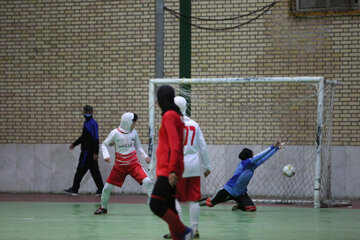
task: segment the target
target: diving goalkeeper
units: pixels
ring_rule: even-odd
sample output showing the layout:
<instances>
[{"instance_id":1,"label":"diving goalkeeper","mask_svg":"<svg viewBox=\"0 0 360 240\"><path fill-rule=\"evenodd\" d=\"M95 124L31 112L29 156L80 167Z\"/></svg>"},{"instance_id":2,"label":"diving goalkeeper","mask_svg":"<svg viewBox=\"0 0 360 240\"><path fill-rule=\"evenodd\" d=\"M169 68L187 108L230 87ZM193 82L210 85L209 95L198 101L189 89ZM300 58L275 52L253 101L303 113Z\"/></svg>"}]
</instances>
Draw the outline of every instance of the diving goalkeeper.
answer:
<instances>
[{"instance_id":1,"label":"diving goalkeeper","mask_svg":"<svg viewBox=\"0 0 360 240\"><path fill-rule=\"evenodd\" d=\"M253 151L247 148L245 148L240 152L239 157L242 161L238 165L235 171L233 176L215 196L211 198L206 198L199 201L200 206L205 206L212 207L219 203L221 203L230 200L235 200L237 204L233 208L233 210L241 209L240 210L253 212L256 211L256 206L247 193L247 187L254 173L255 169L271 157L279 149L283 147L280 141L276 141L275 144L269 147L263 151L258 154L254 156Z\"/></svg>"}]
</instances>

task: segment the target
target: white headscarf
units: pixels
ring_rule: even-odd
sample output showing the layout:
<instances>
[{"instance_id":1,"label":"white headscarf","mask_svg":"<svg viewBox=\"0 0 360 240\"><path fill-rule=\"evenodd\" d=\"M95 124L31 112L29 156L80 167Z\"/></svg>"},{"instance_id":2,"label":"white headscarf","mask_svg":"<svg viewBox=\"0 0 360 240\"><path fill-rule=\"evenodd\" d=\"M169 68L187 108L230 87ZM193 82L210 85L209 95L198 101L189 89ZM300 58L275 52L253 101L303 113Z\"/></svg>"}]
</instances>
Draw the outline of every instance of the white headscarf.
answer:
<instances>
[{"instance_id":1,"label":"white headscarf","mask_svg":"<svg viewBox=\"0 0 360 240\"><path fill-rule=\"evenodd\" d=\"M131 131L131 126L133 122L132 120L134 119L134 113L128 112L126 113L124 113L121 118L120 126L119 126L122 131L129 132Z\"/></svg>"},{"instance_id":2,"label":"white headscarf","mask_svg":"<svg viewBox=\"0 0 360 240\"><path fill-rule=\"evenodd\" d=\"M176 96L174 99L175 104L179 107L181 112L182 112L183 116L185 116L186 108L186 106L187 102L185 98L180 96Z\"/></svg>"}]
</instances>

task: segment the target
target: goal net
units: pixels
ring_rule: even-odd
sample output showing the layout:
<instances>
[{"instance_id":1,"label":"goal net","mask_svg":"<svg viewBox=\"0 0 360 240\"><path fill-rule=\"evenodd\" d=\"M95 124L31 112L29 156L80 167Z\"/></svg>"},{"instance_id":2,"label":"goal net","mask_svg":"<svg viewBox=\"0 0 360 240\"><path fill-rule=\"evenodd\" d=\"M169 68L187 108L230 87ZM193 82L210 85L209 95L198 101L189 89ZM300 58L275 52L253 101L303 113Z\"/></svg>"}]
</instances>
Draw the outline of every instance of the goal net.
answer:
<instances>
[{"instance_id":1,"label":"goal net","mask_svg":"<svg viewBox=\"0 0 360 240\"><path fill-rule=\"evenodd\" d=\"M161 121L161 110L155 106L156 90L158 86L165 84L171 85L175 90L177 95L184 96L188 101L188 115L200 125L208 147L211 165L211 173L207 178L201 177L201 190L203 196L212 196L231 178L237 165L241 162L238 157L241 150L245 147L252 149L255 154L272 145L277 138L286 144L284 149L279 151L257 169L248 186L248 194L254 201L268 203L312 204L316 207L334 204L331 194L331 143L332 115L334 90L336 83L325 81L323 77L291 77L287 78L247 78L225 79L151 79L149 85L149 155L153 160L150 169L150 174L154 179L156 162L155 155L158 129ZM282 175L282 167L287 164L295 166L295 175L290 178Z\"/></svg>"}]
</instances>

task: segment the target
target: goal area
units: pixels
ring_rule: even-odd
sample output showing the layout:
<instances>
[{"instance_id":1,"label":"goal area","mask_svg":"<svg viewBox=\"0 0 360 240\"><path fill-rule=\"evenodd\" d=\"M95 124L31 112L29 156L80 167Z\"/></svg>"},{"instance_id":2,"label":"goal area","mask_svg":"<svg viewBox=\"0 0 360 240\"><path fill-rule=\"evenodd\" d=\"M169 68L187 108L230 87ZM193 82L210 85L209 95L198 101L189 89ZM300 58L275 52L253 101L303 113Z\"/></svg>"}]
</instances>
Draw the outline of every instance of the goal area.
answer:
<instances>
[{"instance_id":1,"label":"goal area","mask_svg":"<svg viewBox=\"0 0 360 240\"><path fill-rule=\"evenodd\" d=\"M161 110L155 106L157 88L163 84L171 85L175 90L176 94L185 97L188 101L188 115L199 124L207 143L211 165L211 173L207 178L201 177L201 191L203 196L213 196L232 176L241 159L237 157L244 147L250 148L255 154L271 145L278 139L285 143L284 149L280 150L257 169L248 186L248 194L255 202L268 203L297 204L309 204L317 208L334 205L346 205L347 202L333 199L331 192L331 157L332 121L335 87L337 82L327 81L322 77L275 77L271 78L220 78L198 79L149 79L149 146L148 153L151 158L149 173L151 177L155 179L157 133L161 122ZM289 178L282 174L282 167L289 163L295 167L295 175Z\"/></svg>"}]
</instances>

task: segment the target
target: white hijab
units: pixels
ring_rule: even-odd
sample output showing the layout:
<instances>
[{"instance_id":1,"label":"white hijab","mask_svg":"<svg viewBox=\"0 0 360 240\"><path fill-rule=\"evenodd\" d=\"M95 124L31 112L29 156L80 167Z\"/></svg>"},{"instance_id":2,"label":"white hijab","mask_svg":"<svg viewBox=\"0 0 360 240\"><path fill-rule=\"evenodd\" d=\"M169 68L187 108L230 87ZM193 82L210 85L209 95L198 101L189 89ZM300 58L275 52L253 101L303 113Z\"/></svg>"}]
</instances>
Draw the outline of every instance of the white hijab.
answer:
<instances>
[{"instance_id":1,"label":"white hijab","mask_svg":"<svg viewBox=\"0 0 360 240\"><path fill-rule=\"evenodd\" d=\"M128 113L124 113L121 118L120 127L119 125L120 130L121 130L127 133L131 132L131 126L133 122L132 120L134 119L134 114L130 112L126 112Z\"/></svg>"}]
</instances>

